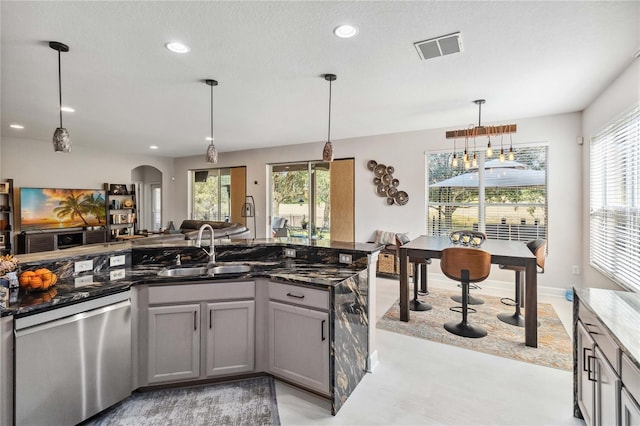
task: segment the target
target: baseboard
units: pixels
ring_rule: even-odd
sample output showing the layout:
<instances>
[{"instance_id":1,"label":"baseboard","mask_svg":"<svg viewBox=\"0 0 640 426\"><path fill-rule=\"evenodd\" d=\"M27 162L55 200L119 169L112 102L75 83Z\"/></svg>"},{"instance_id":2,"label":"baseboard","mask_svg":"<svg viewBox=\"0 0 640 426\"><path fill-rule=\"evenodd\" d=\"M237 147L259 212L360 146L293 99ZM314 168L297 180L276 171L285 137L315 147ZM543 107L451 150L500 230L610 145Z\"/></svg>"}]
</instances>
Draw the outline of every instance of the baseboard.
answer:
<instances>
[{"instance_id":1,"label":"baseboard","mask_svg":"<svg viewBox=\"0 0 640 426\"><path fill-rule=\"evenodd\" d=\"M367 362L367 372L369 373L373 373L375 369L378 365L379 363L378 356L378 352L379 351L375 350L369 355Z\"/></svg>"}]
</instances>

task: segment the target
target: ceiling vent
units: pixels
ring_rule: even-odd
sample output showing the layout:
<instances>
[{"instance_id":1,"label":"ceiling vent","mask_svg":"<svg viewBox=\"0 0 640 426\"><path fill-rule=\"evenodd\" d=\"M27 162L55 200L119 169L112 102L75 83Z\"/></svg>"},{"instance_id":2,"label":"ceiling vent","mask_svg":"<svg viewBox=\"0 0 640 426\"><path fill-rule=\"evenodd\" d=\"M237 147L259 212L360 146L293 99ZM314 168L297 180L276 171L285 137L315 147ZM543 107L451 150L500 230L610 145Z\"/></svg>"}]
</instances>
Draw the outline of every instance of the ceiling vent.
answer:
<instances>
[{"instance_id":1,"label":"ceiling vent","mask_svg":"<svg viewBox=\"0 0 640 426\"><path fill-rule=\"evenodd\" d=\"M421 59L425 60L433 58L460 52L462 51L462 42L460 32L446 35L414 43L415 46L419 54Z\"/></svg>"}]
</instances>

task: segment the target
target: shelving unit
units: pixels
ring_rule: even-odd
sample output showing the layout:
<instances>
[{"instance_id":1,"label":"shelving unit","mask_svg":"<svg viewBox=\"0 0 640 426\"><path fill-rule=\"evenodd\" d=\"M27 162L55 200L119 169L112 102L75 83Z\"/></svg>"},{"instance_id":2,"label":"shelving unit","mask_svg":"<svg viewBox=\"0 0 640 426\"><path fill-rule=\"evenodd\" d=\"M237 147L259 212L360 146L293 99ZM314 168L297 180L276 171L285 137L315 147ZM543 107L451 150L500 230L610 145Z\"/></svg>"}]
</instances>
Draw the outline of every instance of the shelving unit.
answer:
<instances>
[{"instance_id":1,"label":"shelving unit","mask_svg":"<svg viewBox=\"0 0 640 426\"><path fill-rule=\"evenodd\" d=\"M106 192L107 228L107 237L109 241L114 241L121 237L129 237L135 235L138 230L137 221L137 206L135 188L134 184L132 186L105 183L104 188Z\"/></svg>"},{"instance_id":2,"label":"shelving unit","mask_svg":"<svg viewBox=\"0 0 640 426\"><path fill-rule=\"evenodd\" d=\"M0 182L0 254L13 254L13 244L12 244L14 225L14 198L13 193L14 188L12 179L7 179L7 180Z\"/></svg>"}]
</instances>

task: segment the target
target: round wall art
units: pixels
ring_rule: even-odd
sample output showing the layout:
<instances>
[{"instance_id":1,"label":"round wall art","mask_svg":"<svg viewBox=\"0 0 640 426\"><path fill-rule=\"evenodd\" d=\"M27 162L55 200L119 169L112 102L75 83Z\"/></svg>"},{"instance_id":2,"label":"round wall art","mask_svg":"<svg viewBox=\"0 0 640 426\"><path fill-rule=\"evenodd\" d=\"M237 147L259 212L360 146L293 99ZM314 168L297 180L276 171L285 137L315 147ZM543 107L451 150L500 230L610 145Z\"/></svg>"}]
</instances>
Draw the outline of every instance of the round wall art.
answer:
<instances>
[{"instance_id":1,"label":"round wall art","mask_svg":"<svg viewBox=\"0 0 640 426\"><path fill-rule=\"evenodd\" d=\"M402 206L408 203L409 198L407 193L398 189L400 183L398 179L392 176L395 171L394 167L378 163L374 160L369 160L367 163L367 168L374 174L373 182L375 189L377 195L384 198L387 205L397 205Z\"/></svg>"}]
</instances>

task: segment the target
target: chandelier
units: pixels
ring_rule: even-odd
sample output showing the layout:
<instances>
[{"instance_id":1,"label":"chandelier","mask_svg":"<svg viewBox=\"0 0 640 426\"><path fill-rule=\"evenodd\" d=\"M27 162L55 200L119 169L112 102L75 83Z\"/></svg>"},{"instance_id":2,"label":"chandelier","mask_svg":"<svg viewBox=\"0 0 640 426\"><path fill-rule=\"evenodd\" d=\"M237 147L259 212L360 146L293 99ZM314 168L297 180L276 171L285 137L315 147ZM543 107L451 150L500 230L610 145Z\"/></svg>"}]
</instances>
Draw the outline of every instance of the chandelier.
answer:
<instances>
[{"instance_id":1,"label":"chandelier","mask_svg":"<svg viewBox=\"0 0 640 426\"><path fill-rule=\"evenodd\" d=\"M490 159L493 155L493 149L491 141L492 137L500 137L500 152L499 156L500 162L504 162L507 157L512 162L515 157L515 151L513 148L512 137L511 135L517 131L517 124L510 124L490 126L482 126L481 121L481 111L482 105L487 101L484 99L478 99L473 101L478 107L478 126L472 124L464 129L446 131L446 139L454 139L454 149L452 161L452 167L458 167L460 157L466 170L477 165L476 146L476 137L487 137L487 142L486 157ZM456 150L456 139L464 137L464 148L463 155L459 157ZM505 154L503 139L505 135L509 135L509 145L508 154ZM473 144L473 152L469 154L470 144Z\"/></svg>"}]
</instances>

